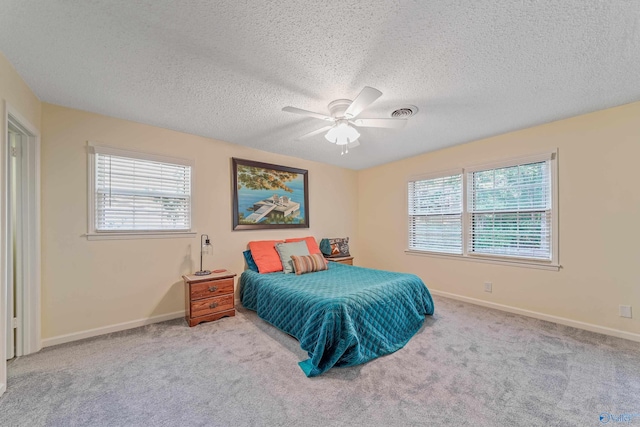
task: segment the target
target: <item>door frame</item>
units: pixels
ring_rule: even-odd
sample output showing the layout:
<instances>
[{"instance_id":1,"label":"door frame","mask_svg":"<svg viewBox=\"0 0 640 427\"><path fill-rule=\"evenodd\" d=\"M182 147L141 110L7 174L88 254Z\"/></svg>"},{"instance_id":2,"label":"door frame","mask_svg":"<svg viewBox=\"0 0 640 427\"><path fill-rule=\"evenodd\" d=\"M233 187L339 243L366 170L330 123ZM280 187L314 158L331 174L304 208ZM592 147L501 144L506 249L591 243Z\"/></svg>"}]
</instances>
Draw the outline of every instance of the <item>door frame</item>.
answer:
<instances>
[{"instance_id":1,"label":"door frame","mask_svg":"<svg viewBox=\"0 0 640 427\"><path fill-rule=\"evenodd\" d=\"M17 292L23 299L17 302L20 306L16 313L21 315L18 319L18 338L16 342L16 355L20 356L36 352L42 348L41 335L41 250L40 216L41 214L40 199L40 131L5 100L4 105L4 133L0 138L1 183L0 196L0 272L0 305L4 314L7 305L8 277L8 263L12 240L8 239L10 227L9 221L9 175L10 145L7 137L10 122L28 135L26 149L22 153L27 169L23 175L27 181L23 183L23 194L22 207L24 215L25 229L23 245L24 261L23 288ZM6 355L6 344L7 318L3 315L0 319L0 354ZM0 364L0 395L6 388L6 361Z\"/></svg>"}]
</instances>

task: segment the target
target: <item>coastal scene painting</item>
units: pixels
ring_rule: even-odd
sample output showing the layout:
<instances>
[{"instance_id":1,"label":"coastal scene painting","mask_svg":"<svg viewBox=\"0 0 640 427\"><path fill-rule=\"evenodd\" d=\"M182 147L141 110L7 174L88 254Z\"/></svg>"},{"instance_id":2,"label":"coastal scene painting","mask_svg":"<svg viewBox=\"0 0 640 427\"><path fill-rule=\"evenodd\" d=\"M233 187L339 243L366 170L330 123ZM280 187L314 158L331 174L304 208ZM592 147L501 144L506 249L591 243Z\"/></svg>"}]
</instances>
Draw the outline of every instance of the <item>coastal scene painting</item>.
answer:
<instances>
[{"instance_id":1,"label":"coastal scene painting","mask_svg":"<svg viewBox=\"0 0 640 427\"><path fill-rule=\"evenodd\" d=\"M309 228L308 201L308 174L307 170L252 161L248 160L233 158L233 185L234 189L233 212L233 230L251 229L304 228Z\"/></svg>"}]
</instances>

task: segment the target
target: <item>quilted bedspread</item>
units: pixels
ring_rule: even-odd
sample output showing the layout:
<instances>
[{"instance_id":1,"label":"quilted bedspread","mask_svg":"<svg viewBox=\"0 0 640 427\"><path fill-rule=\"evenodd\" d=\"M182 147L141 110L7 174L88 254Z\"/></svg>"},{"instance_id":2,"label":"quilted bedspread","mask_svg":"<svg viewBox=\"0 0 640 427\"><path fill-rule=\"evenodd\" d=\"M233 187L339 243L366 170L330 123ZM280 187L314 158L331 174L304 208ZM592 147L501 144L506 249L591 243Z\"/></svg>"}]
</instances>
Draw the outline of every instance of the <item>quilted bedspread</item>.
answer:
<instances>
[{"instance_id":1,"label":"quilted bedspread","mask_svg":"<svg viewBox=\"0 0 640 427\"><path fill-rule=\"evenodd\" d=\"M432 297L421 279L415 275L363 268L330 262L328 270L301 275L277 273L261 274L248 270L243 273L240 279L240 295L243 306L257 312L259 317L298 339L302 349L308 352L309 359L298 363L308 377L319 375L335 366L350 366L360 364L402 348L421 327L426 315L433 315L434 307Z\"/></svg>"}]
</instances>

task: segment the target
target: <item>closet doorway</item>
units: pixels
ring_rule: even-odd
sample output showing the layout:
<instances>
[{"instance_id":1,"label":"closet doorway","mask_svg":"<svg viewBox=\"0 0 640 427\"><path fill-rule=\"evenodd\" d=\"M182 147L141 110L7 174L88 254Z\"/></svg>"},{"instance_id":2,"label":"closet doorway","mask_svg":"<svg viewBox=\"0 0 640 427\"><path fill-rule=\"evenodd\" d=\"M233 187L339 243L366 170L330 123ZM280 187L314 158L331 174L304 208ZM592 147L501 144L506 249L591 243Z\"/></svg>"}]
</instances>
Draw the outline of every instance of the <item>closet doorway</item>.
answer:
<instances>
[{"instance_id":1,"label":"closet doorway","mask_svg":"<svg viewBox=\"0 0 640 427\"><path fill-rule=\"evenodd\" d=\"M3 165L2 188L2 288L4 296L3 321L5 336L4 343L6 360L39 351L41 347L40 304L40 143L38 130L34 127L9 105L5 103L5 127L6 133L2 150Z\"/></svg>"}]
</instances>

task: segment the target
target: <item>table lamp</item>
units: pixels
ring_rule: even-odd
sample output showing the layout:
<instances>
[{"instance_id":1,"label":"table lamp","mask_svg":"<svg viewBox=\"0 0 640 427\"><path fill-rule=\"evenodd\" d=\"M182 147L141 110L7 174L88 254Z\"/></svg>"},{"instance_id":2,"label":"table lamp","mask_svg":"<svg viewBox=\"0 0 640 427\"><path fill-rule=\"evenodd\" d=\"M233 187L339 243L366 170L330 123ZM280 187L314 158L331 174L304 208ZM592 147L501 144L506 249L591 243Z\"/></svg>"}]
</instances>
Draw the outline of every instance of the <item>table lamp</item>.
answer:
<instances>
[{"instance_id":1,"label":"table lamp","mask_svg":"<svg viewBox=\"0 0 640 427\"><path fill-rule=\"evenodd\" d=\"M195 273L196 276L202 276L211 274L211 270L203 270L203 253L209 253L209 248L211 248L211 245L208 234L201 234L201 242L200 265L200 270Z\"/></svg>"}]
</instances>

